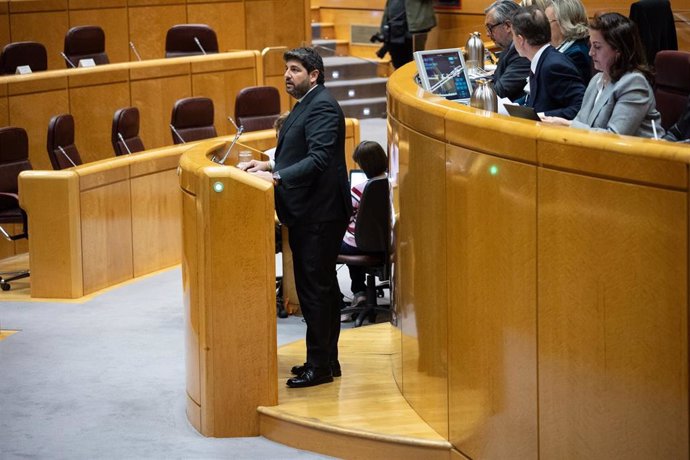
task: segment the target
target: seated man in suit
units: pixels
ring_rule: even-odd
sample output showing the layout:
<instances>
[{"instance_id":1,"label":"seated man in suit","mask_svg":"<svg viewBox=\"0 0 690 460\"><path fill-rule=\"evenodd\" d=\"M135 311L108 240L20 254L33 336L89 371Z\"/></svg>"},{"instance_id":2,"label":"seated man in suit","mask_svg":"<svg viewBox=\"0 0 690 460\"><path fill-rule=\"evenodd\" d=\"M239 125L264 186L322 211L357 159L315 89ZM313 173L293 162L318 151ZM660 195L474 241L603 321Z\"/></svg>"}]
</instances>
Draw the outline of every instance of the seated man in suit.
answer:
<instances>
[{"instance_id":1,"label":"seated man in suit","mask_svg":"<svg viewBox=\"0 0 690 460\"><path fill-rule=\"evenodd\" d=\"M663 139L675 142L690 142L690 96L688 99L688 103L684 112L676 123L668 130Z\"/></svg>"},{"instance_id":2,"label":"seated man in suit","mask_svg":"<svg viewBox=\"0 0 690 460\"><path fill-rule=\"evenodd\" d=\"M485 25L488 35L502 50L493 78L493 84L497 95L502 98L507 98L513 101L524 96L524 85L530 71L530 64L528 60L518 54L513 44L511 21L512 16L522 8L512 0L497 0L485 9Z\"/></svg>"},{"instance_id":3,"label":"seated man in suit","mask_svg":"<svg viewBox=\"0 0 690 460\"><path fill-rule=\"evenodd\" d=\"M512 23L513 42L519 54L530 60L531 73L529 80L529 92L525 105L532 107L542 116L556 116L571 120L579 111L586 88L580 73L569 58L556 50L550 43L551 33L549 21L543 11L533 5L514 15Z\"/></svg>"}]
</instances>

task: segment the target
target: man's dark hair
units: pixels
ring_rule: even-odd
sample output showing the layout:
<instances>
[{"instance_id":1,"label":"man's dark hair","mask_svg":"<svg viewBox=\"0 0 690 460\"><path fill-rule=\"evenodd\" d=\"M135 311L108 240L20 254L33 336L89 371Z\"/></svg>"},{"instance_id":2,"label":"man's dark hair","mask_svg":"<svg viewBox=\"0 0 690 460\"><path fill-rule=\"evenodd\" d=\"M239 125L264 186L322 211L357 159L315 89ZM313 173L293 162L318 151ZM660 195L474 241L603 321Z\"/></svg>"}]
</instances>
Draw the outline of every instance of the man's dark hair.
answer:
<instances>
[{"instance_id":1,"label":"man's dark hair","mask_svg":"<svg viewBox=\"0 0 690 460\"><path fill-rule=\"evenodd\" d=\"M589 25L590 29L599 31L607 43L618 53L611 65L609 74L613 82L617 81L626 73L633 71L640 71L653 85L653 76L647 65L644 51L637 27L632 20L618 13L599 13L591 20Z\"/></svg>"},{"instance_id":2,"label":"man's dark hair","mask_svg":"<svg viewBox=\"0 0 690 460\"><path fill-rule=\"evenodd\" d=\"M532 5L515 14L512 19L512 28L515 35L520 35L524 37L529 45L534 46L542 46L549 43L551 39L551 31L549 21L544 12L534 5Z\"/></svg>"},{"instance_id":3,"label":"man's dark hair","mask_svg":"<svg viewBox=\"0 0 690 460\"><path fill-rule=\"evenodd\" d=\"M318 70L319 74L317 78L317 84L323 84L325 80L325 72L322 57L312 48L302 47L286 51L283 56L283 58L286 63L290 60L297 60L304 66L308 73L310 73L314 70Z\"/></svg>"},{"instance_id":4,"label":"man's dark hair","mask_svg":"<svg viewBox=\"0 0 690 460\"><path fill-rule=\"evenodd\" d=\"M372 178L382 174L387 171L388 161L387 156L380 144L372 141L362 141L356 148L353 154L353 159L361 168L364 172L367 178Z\"/></svg>"},{"instance_id":5,"label":"man's dark hair","mask_svg":"<svg viewBox=\"0 0 690 460\"><path fill-rule=\"evenodd\" d=\"M497 0L484 10L484 13L487 14L493 10L494 20L498 23L502 23L511 22L513 16L523 8L513 0Z\"/></svg>"}]
</instances>

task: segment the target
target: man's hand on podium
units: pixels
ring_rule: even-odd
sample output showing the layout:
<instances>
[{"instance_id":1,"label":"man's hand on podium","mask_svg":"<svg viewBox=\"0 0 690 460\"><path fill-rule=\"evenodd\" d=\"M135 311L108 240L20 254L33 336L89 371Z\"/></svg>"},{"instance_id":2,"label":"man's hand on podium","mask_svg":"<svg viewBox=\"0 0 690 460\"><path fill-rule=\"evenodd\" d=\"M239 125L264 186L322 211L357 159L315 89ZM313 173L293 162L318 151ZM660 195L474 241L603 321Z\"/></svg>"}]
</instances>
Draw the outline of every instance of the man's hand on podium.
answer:
<instances>
[{"instance_id":1,"label":"man's hand on podium","mask_svg":"<svg viewBox=\"0 0 690 460\"><path fill-rule=\"evenodd\" d=\"M270 161L265 161L251 160L251 161L238 164L238 168L250 173L261 179L265 180L269 182L274 182L273 176L271 172L271 166Z\"/></svg>"}]
</instances>

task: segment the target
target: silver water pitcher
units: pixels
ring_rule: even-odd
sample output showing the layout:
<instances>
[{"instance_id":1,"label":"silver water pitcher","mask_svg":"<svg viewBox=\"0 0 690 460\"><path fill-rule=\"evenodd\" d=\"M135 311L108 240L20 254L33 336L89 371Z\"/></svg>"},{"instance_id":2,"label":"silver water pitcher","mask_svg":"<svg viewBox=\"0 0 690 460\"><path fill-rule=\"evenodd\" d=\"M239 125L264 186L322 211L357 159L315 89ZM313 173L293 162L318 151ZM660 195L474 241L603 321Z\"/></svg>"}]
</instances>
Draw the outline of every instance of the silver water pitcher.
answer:
<instances>
[{"instance_id":1,"label":"silver water pitcher","mask_svg":"<svg viewBox=\"0 0 690 460\"><path fill-rule=\"evenodd\" d=\"M484 69L484 59L485 49L479 32L472 32L470 35L465 48L467 56L467 60L466 64L468 69Z\"/></svg>"},{"instance_id":2,"label":"silver water pitcher","mask_svg":"<svg viewBox=\"0 0 690 460\"><path fill-rule=\"evenodd\" d=\"M480 79L475 82L477 86L472 93L470 101L470 106L476 108L494 112L497 112L498 106L497 94L493 88L491 82L485 79Z\"/></svg>"}]
</instances>

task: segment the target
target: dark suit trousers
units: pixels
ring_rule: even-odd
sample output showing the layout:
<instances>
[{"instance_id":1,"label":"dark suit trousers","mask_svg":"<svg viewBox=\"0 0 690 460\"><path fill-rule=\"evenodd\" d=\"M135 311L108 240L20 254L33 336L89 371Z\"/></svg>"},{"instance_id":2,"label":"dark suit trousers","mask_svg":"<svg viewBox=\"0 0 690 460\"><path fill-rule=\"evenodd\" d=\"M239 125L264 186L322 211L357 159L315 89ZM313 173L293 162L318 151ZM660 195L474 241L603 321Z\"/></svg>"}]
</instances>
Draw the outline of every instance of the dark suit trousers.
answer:
<instances>
[{"instance_id":1,"label":"dark suit trousers","mask_svg":"<svg viewBox=\"0 0 690 460\"><path fill-rule=\"evenodd\" d=\"M341 222L329 222L289 226L289 241L293 257L293 267L296 287L301 309L307 325L306 341L307 349L307 363L320 368L327 368L330 361L338 359L338 342L340 331L340 313L341 297L336 274L336 261L347 224L346 219Z\"/></svg>"}]
</instances>

